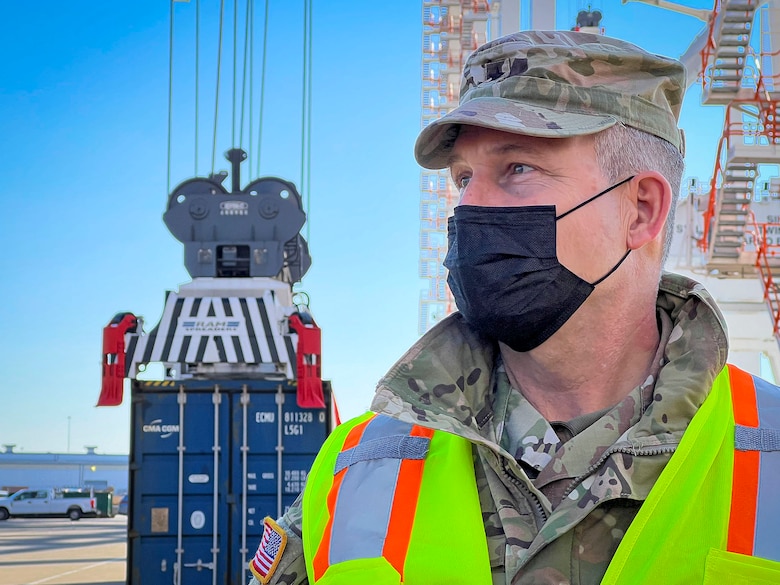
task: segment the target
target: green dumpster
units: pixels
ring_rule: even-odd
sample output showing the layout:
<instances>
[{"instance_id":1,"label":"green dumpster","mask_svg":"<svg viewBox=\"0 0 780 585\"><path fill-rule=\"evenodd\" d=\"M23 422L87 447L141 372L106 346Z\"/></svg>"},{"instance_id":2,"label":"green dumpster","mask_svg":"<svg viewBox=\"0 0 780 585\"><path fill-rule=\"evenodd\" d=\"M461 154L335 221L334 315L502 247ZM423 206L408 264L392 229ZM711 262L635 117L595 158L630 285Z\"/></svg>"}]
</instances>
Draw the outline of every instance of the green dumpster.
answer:
<instances>
[{"instance_id":1,"label":"green dumpster","mask_svg":"<svg viewBox=\"0 0 780 585\"><path fill-rule=\"evenodd\" d=\"M113 492L109 491L95 491L94 494L95 499L96 511L98 517L111 517L114 515L113 504Z\"/></svg>"}]
</instances>

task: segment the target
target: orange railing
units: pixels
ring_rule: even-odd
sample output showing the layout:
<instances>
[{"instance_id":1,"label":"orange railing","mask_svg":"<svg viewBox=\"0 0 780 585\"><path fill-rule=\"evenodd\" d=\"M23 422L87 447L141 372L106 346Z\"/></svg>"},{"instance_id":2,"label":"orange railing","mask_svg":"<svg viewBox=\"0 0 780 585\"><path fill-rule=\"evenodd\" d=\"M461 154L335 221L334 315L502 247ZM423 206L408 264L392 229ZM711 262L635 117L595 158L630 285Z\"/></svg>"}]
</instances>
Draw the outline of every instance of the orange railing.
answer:
<instances>
[{"instance_id":1,"label":"orange railing","mask_svg":"<svg viewBox=\"0 0 780 585\"><path fill-rule=\"evenodd\" d=\"M766 138L769 144L780 144L780 122L777 118L777 100L759 99L760 92L757 90L756 101L734 101L726 108L723 132L717 146L715 166L710 185L710 190L707 207L704 213L703 232L702 237L697 241L701 250L706 252L709 246L711 229L716 215L717 197L718 192L724 180L723 173L728 156L728 152L735 138L751 138L754 144L758 144L762 137ZM756 107L756 122L749 124L742 121L731 121L732 108L739 105ZM746 110L737 110L740 117Z\"/></svg>"},{"instance_id":2,"label":"orange railing","mask_svg":"<svg viewBox=\"0 0 780 585\"><path fill-rule=\"evenodd\" d=\"M780 224L764 222L760 223L755 220L755 216L750 212L749 217L749 224L752 228L751 232L753 236L756 249L756 264L762 284L764 299L770 312L773 328L773 333L780 342L780 292L775 278L780 275L780 235L769 234L770 230L780 232Z\"/></svg>"},{"instance_id":3,"label":"orange railing","mask_svg":"<svg viewBox=\"0 0 780 585\"><path fill-rule=\"evenodd\" d=\"M731 137L742 131L740 127L732 124L730 120L730 108L726 108L726 112L723 133L718 143L716 154L715 168L710 184L710 190L706 210L704 211L703 230L702 236L697 242L701 250L706 253L709 245L710 234L716 213L717 197L717 193L723 181L723 165L727 156L729 146Z\"/></svg>"},{"instance_id":4,"label":"orange railing","mask_svg":"<svg viewBox=\"0 0 780 585\"><path fill-rule=\"evenodd\" d=\"M756 66L757 77L755 94L751 100L733 101L726 109L723 133L717 147L715 167L710 184L710 192L707 207L704 213L703 234L697 243L702 251L707 252L716 211L718 191L723 181L723 169L733 137L755 136L756 142L762 135L772 144L780 144L780 122L777 118L777 101L770 99L766 86L766 81L760 68ZM714 18L710 18L707 41L701 53L702 63L702 88L705 93L709 82L707 71L716 49L715 37L716 25L719 21L719 14L722 8L723 0L715 0L713 7ZM731 122L731 106L753 106L756 110L756 122L752 131L741 122ZM758 55L752 54L748 48L745 54L744 66L747 67L747 59L750 55L759 63L762 56L771 56L777 52Z\"/></svg>"},{"instance_id":5,"label":"orange railing","mask_svg":"<svg viewBox=\"0 0 780 585\"><path fill-rule=\"evenodd\" d=\"M708 34L707 41L701 53L702 63L701 67L702 89L703 94L706 90L707 80L706 75L707 67L711 57L716 47L714 39L715 25L721 6L721 0L715 0L713 8L713 14L714 16L709 19Z\"/></svg>"}]
</instances>

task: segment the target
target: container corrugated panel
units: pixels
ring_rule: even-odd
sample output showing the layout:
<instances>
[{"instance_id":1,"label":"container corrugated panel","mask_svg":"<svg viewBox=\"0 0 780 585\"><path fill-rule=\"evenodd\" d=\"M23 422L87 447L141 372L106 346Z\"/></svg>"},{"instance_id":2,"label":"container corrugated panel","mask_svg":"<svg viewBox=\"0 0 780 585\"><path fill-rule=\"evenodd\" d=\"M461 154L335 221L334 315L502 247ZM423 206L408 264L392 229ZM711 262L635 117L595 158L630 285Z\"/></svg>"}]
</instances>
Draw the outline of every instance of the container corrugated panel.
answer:
<instances>
[{"instance_id":1,"label":"container corrugated panel","mask_svg":"<svg viewBox=\"0 0 780 585\"><path fill-rule=\"evenodd\" d=\"M330 428L330 409L302 409L296 405L295 387L270 381L249 380L188 381L177 387L162 388L134 380L131 436L128 585L245 585L249 579L247 565L260 541L264 516L278 517L292 504L303 487L311 465ZM330 386L325 384L326 404L330 404Z\"/></svg>"}]
</instances>

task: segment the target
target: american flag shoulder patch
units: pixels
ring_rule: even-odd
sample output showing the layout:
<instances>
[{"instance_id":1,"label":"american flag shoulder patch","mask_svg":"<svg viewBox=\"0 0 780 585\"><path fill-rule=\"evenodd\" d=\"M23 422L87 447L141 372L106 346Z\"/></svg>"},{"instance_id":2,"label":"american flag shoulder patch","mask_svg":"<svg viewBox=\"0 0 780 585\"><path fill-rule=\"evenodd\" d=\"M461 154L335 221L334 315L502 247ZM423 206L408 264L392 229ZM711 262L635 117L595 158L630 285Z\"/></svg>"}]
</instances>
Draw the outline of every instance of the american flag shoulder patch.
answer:
<instances>
[{"instance_id":1,"label":"american flag shoulder patch","mask_svg":"<svg viewBox=\"0 0 780 585\"><path fill-rule=\"evenodd\" d=\"M284 530L270 517L264 518L264 529L262 538L260 544L254 557L250 563L250 570L259 582L265 585L271 578L278 565L287 542L287 536Z\"/></svg>"}]
</instances>

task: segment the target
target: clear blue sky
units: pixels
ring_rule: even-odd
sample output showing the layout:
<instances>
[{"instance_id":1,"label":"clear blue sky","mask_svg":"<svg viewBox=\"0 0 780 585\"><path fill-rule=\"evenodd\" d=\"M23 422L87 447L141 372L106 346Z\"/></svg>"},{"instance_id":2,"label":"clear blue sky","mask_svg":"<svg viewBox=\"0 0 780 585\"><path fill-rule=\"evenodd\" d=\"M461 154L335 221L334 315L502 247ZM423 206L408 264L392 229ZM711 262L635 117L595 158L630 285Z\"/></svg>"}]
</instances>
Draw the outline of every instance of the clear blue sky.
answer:
<instances>
[{"instance_id":1,"label":"clear blue sky","mask_svg":"<svg viewBox=\"0 0 780 585\"><path fill-rule=\"evenodd\" d=\"M3 177L0 270L3 275L0 350L0 443L15 443L23 452L66 451L71 416L70 451L83 452L83 445L97 445L99 453L127 453L129 442L129 407L95 408L99 391L102 328L118 310L144 316L148 331L159 320L165 293L188 281L181 247L161 222L167 196L166 173L169 4L164 0L101 2L44 0L4 4L4 32L0 39L4 70L0 87L0 150ZM323 333L323 371L333 384L343 415L352 416L367 409L376 382L415 339L421 281L417 278L419 171L411 152L420 124L421 2L410 0L384 3L314 0L312 149L309 235L313 266L302 283ZM303 2L271 0L261 175L275 175L300 183ZM704 23L650 6L616 0L558 0L558 27L571 28L578 10L591 6L603 12L606 32L667 55L680 56ZM176 4L175 98L172 185L194 176L192 3ZM722 128L722 108L700 107L697 90L690 91L681 118L688 137L688 175L709 181ZM218 0L202 0L199 175L210 172ZM228 0L227 31L217 169L229 169L221 154L231 146L232 3ZM712 0L684 0L688 6L711 9ZM263 30L255 30L259 50Z\"/></svg>"}]
</instances>

